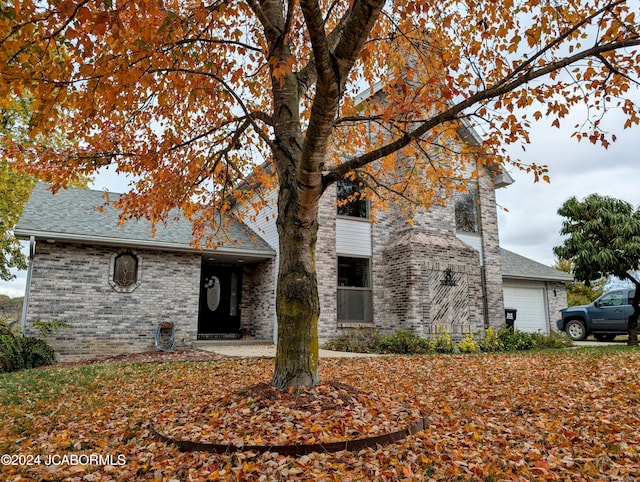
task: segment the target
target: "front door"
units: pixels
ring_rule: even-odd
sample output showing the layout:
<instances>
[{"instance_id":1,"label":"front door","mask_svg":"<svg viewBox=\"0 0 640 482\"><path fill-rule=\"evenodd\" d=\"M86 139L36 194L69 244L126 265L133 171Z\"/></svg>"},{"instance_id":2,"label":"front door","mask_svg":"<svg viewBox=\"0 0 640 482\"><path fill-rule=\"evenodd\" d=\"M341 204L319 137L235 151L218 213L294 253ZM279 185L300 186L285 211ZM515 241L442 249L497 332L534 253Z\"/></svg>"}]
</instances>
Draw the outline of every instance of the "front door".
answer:
<instances>
[{"instance_id":1,"label":"front door","mask_svg":"<svg viewBox=\"0 0 640 482\"><path fill-rule=\"evenodd\" d=\"M201 275L200 299L198 329L198 339L215 338L230 334L239 335L240 331L240 318L241 268L218 265L203 262Z\"/></svg>"}]
</instances>

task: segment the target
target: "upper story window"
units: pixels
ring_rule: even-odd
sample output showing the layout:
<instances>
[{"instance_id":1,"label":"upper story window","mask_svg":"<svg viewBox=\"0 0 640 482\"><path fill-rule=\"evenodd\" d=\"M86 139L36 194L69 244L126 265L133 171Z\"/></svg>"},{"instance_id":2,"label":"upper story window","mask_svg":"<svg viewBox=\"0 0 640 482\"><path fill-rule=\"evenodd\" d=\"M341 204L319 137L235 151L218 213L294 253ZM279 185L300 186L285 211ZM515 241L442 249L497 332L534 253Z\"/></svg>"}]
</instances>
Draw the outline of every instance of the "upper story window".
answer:
<instances>
[{"instance_id":1,"label":"upper story window","mask_svg":"<svg viewBox=\"0 0 640 482\"><path fill-rule=\"evenodd\" d=\"M110 268L109 283L115 291L123 293L129 293L136 289L140 284L140 258L136 253L129 251L121 251L112 255L110 263Z\"/></svg>"},{"instance_id":2,"label":"upper story window","mask_svg":"<svg viewBox=\"0 0 640 482\"><path fill-rule=\"evenodd\" d=\"M455 202L455 214L456 230L459 232L474 233L479 233L479 216L478 212L479 200L477 188L475 185L471 185L467 191L459 194L458 195Z\"/></svg>"},{"instance_id":3,"label":"upper story window","mask_svg":"<svg viewBox=\"0 0 640 482\"><path fill-rule=\"evenodd\" d=\"M337 182L337 199L338 203L337 210L337 214L341 216L347 216L361 218L369 218L369 212L367 199L362 196L362 189L360 185L350 180L341 180Z\"/></svg>"}]
</instances>

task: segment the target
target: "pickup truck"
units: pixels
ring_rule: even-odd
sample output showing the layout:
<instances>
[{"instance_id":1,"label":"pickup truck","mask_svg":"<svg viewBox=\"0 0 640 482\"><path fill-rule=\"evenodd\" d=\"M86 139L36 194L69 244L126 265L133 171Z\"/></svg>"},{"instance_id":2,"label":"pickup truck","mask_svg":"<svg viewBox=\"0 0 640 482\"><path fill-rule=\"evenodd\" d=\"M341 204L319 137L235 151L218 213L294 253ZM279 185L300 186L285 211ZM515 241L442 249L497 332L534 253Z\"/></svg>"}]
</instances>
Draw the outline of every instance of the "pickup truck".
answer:
<instances>
[{"instance_id":1,"label":"pickup truck","mask_svg":"<svg viewBox=\"0 0 640 482\"><path fill-rule=\"evenodd\" d=\"M588 305L570 307L560 310L562 318L557 321L557 329L566 332L572 340L583 340L592 333L597 340L604 341L613 340L615 336L628 333L628 320L633 312L631 303L636 289L617 289L605 293Z\"/></svg>"}]
</instances>

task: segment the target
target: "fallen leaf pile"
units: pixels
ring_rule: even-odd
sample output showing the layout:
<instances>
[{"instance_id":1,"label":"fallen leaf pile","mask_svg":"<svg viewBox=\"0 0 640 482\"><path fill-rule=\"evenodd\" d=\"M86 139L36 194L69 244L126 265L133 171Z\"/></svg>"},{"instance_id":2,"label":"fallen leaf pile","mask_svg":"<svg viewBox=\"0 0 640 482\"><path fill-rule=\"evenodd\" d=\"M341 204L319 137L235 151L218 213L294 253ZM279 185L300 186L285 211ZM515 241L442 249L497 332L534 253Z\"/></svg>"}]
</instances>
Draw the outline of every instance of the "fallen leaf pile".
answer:
<instances>
[{"instance_id":1,"label":"fallen leaf pile","mask_svg":"<svg viewBox=\"0 0 640 482\"><path fill-rule=\"evenodd\" d=\"M217 359L196 362L116 363L58 367L0 375L0 453L11 456L0 465L0 480L101 481L299 480L374 481L424 480L463 481L639 481L640 467L640 350L625 349L616 351L570 350L555 353L499 354L331 359L321 360L321 379L341 383L320 385L337 406L328 408L325 397L316 411L310 397L288 405L278 402L269 407L266 386L272 374L273 361L261 359ZM151 420L158 420L178 431L177 415L185 414L184 434L203 430L204 422L212 424L207 439L218 437L221 430L249 445L269 436L269 425L251 417L267 418L261 410L271 411L274 420L294 416L286 438L293 440L351 435L372 430L377 420L394 417L376 411L376 395L380 396L379 407L385 408L387 401L428 415L428 428L397 443L354 451L287 456L276 452L259 454L251 450L218 455L206 452L186 452L151 437ZM350 429L338 429L340 409L337 399L354 409ZM315 414L316 419L297 422L296 409ZM355 389L341 392L342 383Z\"/></svg>"},{"instance_id":2,"label":"fallen leaf pile","mask_svg":"<svg viewBox=\"0 0 640 482\"><path fill-rule=\"evenodd\" d=\"M310 388L281 392L264 383L257 384L228 395L200 408L180 403L174 414L169 408L157 415L154 428L164 435L176 440L187 440L200 443L232 445L238 447L262 445L271 446L328 443L377 436L405 429L422 416L415 402L397 393L368 394L347 385L334 382L324 382ZM230 417L229 413L236 413L238 417Z\"/></svg>"}]
</instances>

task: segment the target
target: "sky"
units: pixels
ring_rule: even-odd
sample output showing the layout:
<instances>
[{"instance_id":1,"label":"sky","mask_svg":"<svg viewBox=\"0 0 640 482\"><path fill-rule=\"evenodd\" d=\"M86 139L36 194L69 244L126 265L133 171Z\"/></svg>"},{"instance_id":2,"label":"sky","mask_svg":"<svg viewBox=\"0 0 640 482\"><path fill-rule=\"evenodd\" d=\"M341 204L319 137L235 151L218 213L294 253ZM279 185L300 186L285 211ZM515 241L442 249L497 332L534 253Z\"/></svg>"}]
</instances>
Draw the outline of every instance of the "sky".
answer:
<instances>
[{"instance_id":1,"label":"sky","mask_svg":"<svg viewBox=\"0 0 640 482\"><path fill-rule=\"evenodd\" d=\"M583 115L577 114L561 123L561 128L550 127L550 121L543 120L533 126L530 137L531 143L524 152L519 146L512 149L511 154L527 163L545 164L549 167L550 183L540 182L534 184L532 176L511 167L507 169L516 182L511 185L496 191L500 244L504 248L549 266L554 265L553 247L562 244L562 238L559 233L562 219L556 212L571 195L581 199L592 193L611 196L625 200L637 208L640 204L640 126L622 130L624 118L615 111L607 115L606 128L617 135L617 141L607 149L584 141L579 143L570 136L574 125L584 119ZM124 192L127 188L126 180L115 177L110 171L97 177L91 187L95 189L107 189L112 192ZM10 282L0 281L0 294L16 297L24 295L26 272L17 272L17 278ZM640 104L640 91L636 97Z\"/></svg>"},{"instance_id":2,"label":"sky","mask_svg":"<svg viewBox=\"0 0 640 482\"><path fill-rule=\"evenodd\" d=\"M573 196L582 199L592 193L610 196L627 201L635 207L640 206L640 126L623 130L624 118L614 112L607 119L607 128L617 136L617 140L608 149L583 141L579 143L570 137L575 121L582 118L576 116L562 123L560 129L540 123L532 130L530 144L525 152L513 150L511 155L519 155L522 161L549 165L550 183L542 182L534 183L532 175L513 169L507 169L515 180L514 184L496 191L500 243L502 247L549 266L556 263L552 248L563 243L560 231L562 219L556 212L566 200Z\"/></svg>"}]
</instances>

